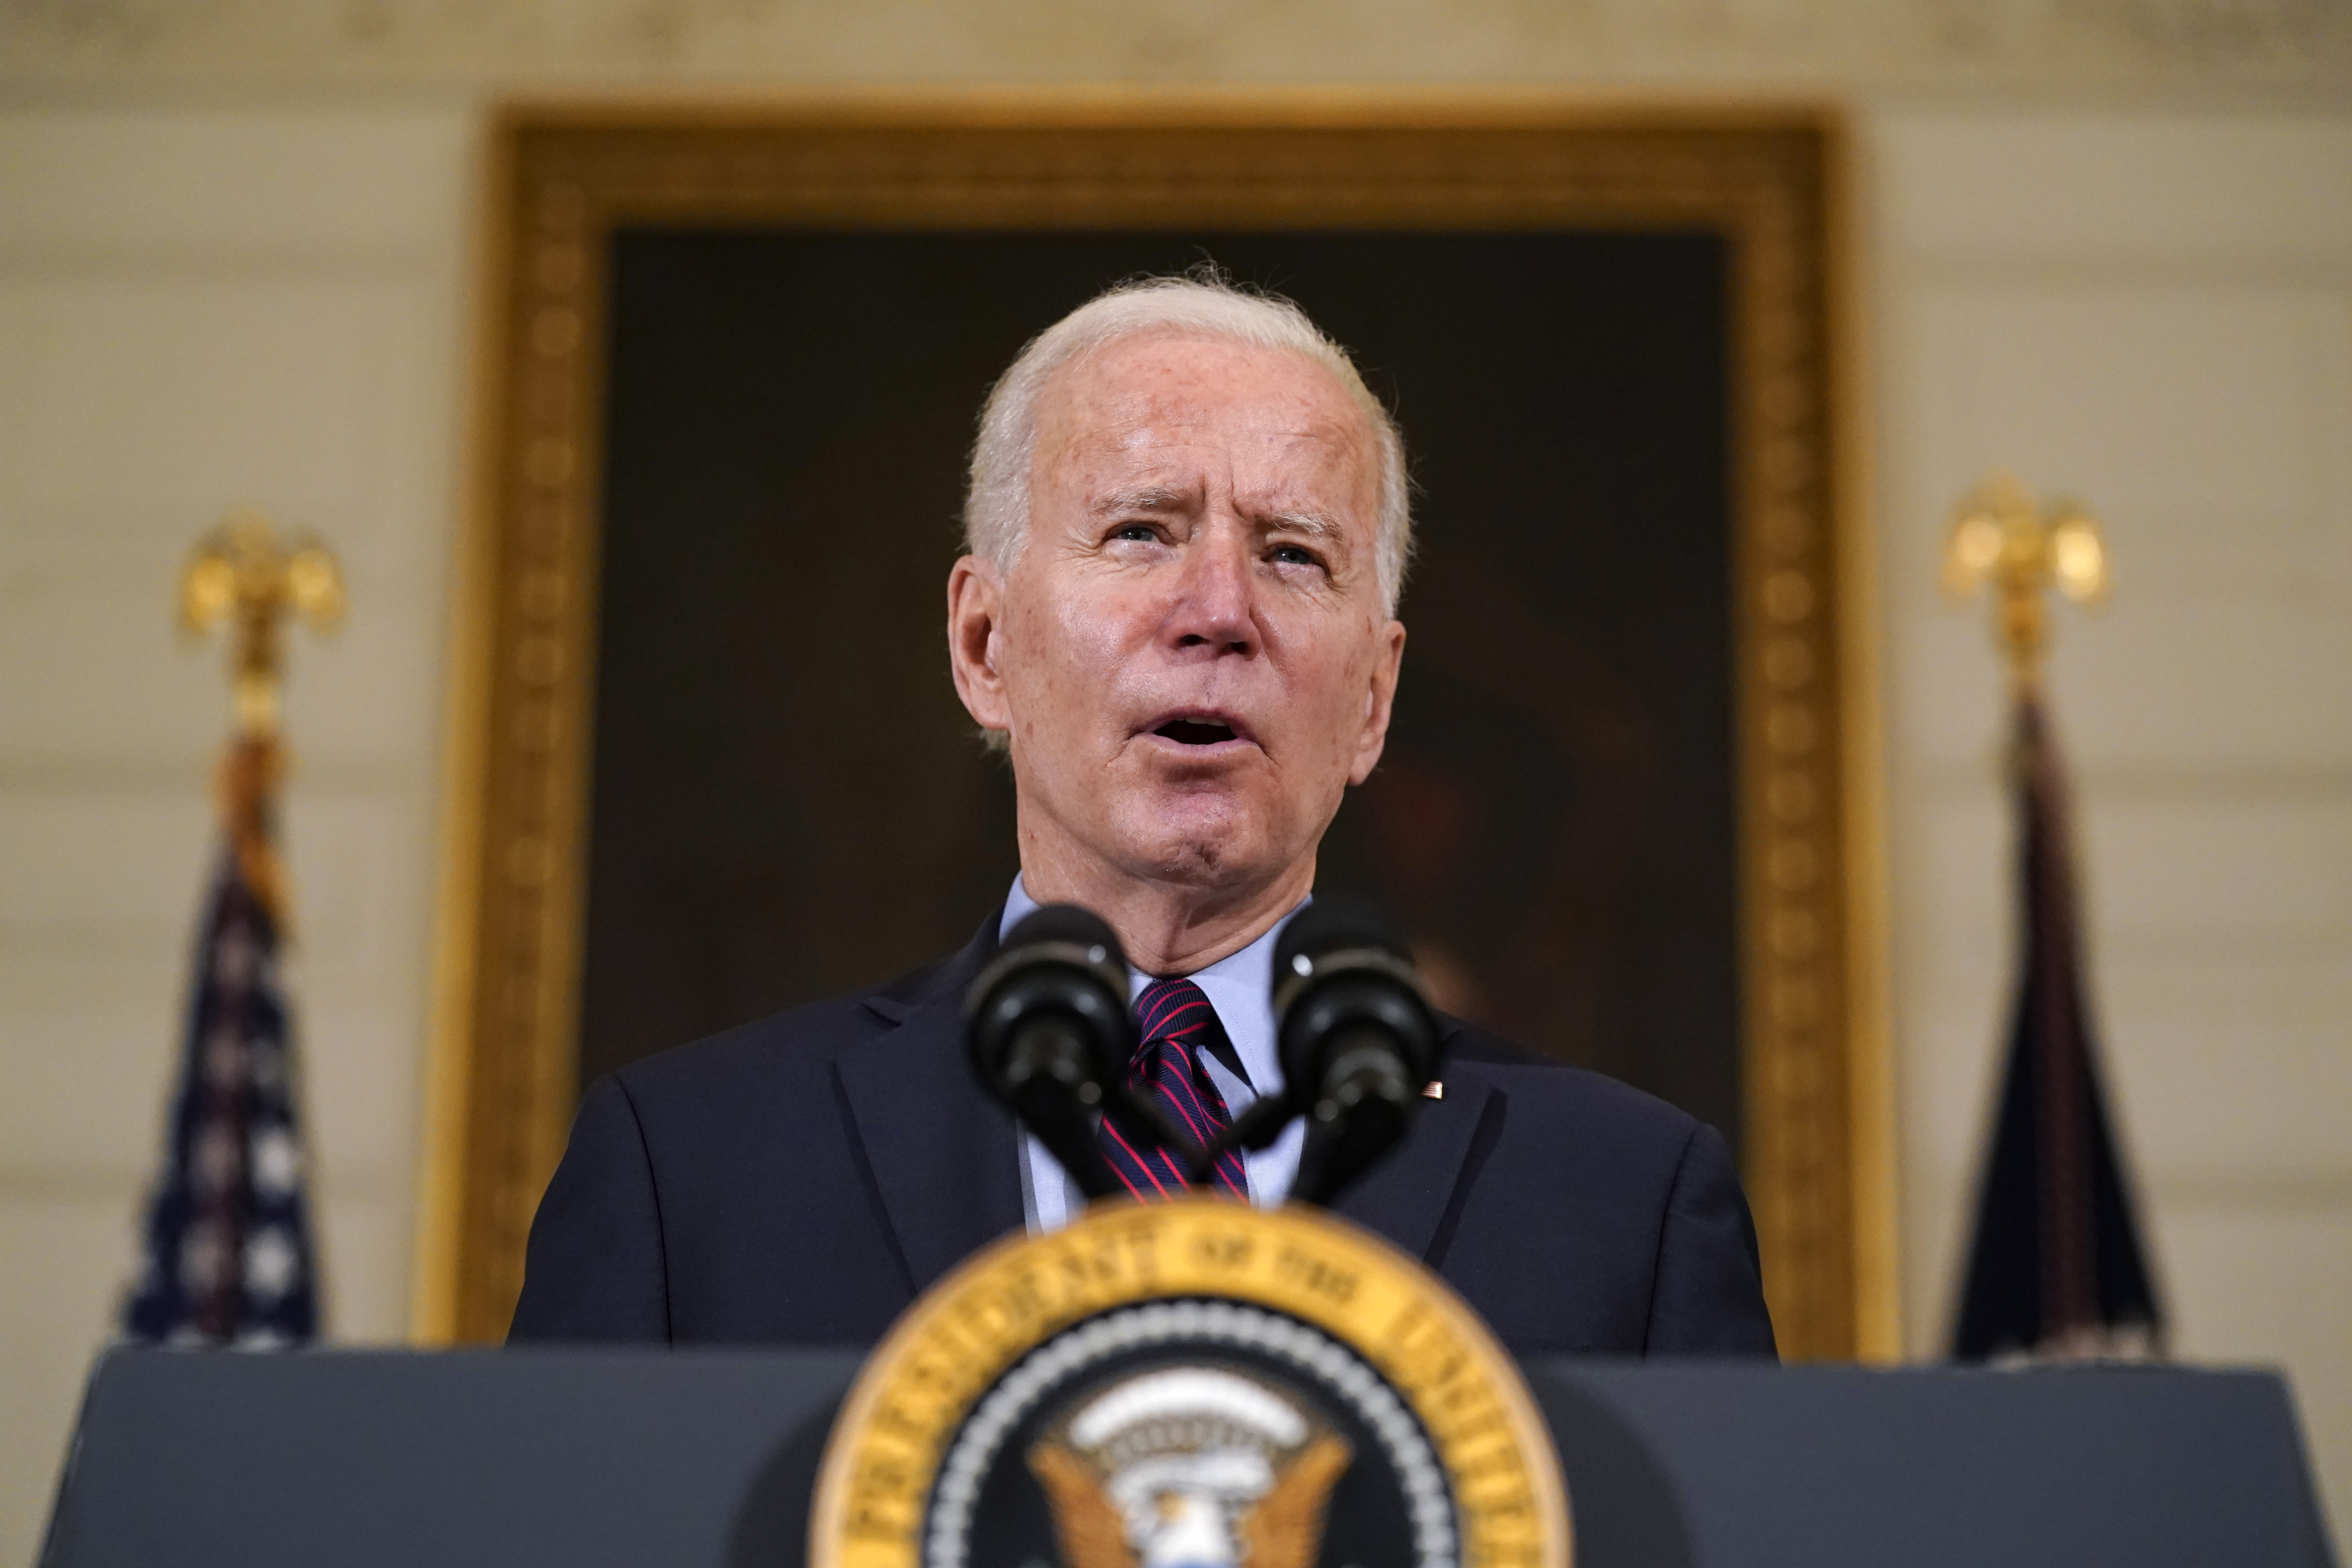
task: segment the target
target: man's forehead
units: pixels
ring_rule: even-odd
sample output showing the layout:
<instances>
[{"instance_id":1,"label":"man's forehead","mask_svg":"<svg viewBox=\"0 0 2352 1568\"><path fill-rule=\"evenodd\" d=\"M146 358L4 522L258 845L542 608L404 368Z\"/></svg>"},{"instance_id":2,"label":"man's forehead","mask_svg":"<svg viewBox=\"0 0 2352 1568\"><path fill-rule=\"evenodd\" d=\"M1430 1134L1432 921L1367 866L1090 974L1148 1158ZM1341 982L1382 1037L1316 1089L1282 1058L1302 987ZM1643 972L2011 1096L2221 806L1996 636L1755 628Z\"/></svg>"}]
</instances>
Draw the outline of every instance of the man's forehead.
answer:
<instances>
[{"instance_id":1,"label":"man's forehead","mask_svg":"<svg viewBox=\"0 0 2352 1568\"><path fill-rule=\"evenodd\" d=\"M1332 371L1293 351L1189 337L1151 334L1115 342L1065 367L1050 380L1041 402L1041 437L1049 429L1056 445L1149 447L1161 432L1212 429L1353 446L1368 433L1363 411Z\"/></svg>"},{"instance_id":2,"label":"man's forehead","mask_svg":"<svg viewBox=\"0 0 2352 1568\"><path fill-rule=\"evenodd\" d=\"M1081 468L1089 503L1101 504L1116 494L1197 490L1204 459L1258 458L1270 472L1320 486L1334 480L1352 487L1371 482L1375 451L1363 412L1328 370L1292 352L1178 339L1142 341L1129 353L1119 344L1066 368L1045 390L1036 451L1039 462L1072 479Z\"/></svg>"}]
</instances>

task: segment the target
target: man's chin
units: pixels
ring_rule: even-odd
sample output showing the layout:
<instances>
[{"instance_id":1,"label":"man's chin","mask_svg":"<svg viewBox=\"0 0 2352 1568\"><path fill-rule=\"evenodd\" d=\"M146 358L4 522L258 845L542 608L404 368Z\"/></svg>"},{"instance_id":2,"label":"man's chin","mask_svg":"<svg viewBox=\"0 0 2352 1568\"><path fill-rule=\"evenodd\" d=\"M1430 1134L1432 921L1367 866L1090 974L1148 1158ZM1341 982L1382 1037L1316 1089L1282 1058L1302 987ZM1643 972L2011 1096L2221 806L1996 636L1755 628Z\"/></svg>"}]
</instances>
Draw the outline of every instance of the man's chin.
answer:
<instances>
[{"instance_id":1,"label":"man's chin","mask_svg":"<svg viewBox=\"0 0 2352 1568\"><path fill-rule=\"evenodd\" d=\"M1192 802L1128 826L1121 858L1151 879L1208 888L1247 885L1278 876L1294 856L1286 853L1265 826L1234 813L1199 809L1201 803Z\"/></svg>"}]
</instances>

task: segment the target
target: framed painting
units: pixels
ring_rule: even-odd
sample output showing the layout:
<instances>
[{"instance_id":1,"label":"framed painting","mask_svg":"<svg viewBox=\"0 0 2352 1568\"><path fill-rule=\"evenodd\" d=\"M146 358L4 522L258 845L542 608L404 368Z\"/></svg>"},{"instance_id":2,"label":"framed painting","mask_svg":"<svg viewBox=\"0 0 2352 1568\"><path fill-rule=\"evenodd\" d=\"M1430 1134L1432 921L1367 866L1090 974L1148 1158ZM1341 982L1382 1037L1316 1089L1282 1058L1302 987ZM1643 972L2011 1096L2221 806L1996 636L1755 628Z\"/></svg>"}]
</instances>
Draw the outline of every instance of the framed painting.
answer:
<instances>
[{"instance_id":1,"label":"framed painting","mask_svg":"<svg viewBox=\"0 0 2352 1568\"><path fill-rule=\"evenodd\" d=\"M1785 1352L1815 1358L1894 1352L1884 1058L1876 1003L1871 747L1848 489L1837 130L1809 110L1673 112L1408 100L1085 97L512 112L499 129L478 496L451 708L452 781L417 1320L429 1341L500 1337L519 1286L526 1229L585 1081L631 1059L782 1008L885 979L951 951L1000 906L1015 868L1010 773L977 741L946 679L942 599L973 419L989 384L1033 333L1120 278L1200 267L1292 297L1354 353L1405 428L1421 540L1402 611L1412 637L1387 756L1326 837L1318 882L1386 907L1445 1005L1538 1049L1612 1073L1715 1122L1740 1154Z\"/></svg>"}]
</instances>

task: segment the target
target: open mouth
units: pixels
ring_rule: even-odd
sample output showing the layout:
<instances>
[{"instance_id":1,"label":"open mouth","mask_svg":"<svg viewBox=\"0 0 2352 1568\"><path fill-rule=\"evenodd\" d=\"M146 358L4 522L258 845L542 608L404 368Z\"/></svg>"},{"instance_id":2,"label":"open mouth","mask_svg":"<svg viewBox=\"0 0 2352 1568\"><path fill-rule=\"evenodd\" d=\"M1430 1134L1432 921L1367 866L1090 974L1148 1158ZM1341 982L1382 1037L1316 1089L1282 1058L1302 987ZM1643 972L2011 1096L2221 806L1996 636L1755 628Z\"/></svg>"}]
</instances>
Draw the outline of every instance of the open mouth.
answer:
<instances>
[{"instance_id":1,"label":"open mouth","mask_svg":"<svg viewBox=\"0 0 2352 1568\"><path fill-rule=\"evenodd\" d=\"M1236 739L1235 731L1228 724L1212 720L1186 718L1175 720L1158 727L1154 733L1188 746L1210 746Z\"/></svg>"}]
</instances>

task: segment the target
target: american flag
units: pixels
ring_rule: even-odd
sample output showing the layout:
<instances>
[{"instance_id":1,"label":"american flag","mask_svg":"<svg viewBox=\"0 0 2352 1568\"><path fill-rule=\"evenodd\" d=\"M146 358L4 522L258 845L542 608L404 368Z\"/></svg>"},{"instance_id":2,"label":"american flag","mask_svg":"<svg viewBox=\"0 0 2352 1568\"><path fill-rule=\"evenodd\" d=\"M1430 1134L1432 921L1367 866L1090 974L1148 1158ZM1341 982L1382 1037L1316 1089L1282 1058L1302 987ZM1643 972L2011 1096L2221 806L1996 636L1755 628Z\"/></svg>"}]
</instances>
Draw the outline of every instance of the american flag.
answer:
<instances>
[{"instance_id":1,"label":"american flag","mask_svg":"<svg viewBox=\"0 0 2352 1568\"><path fill-rule=\"evenodd\" d=\"M166 1131L165 1160L148 1208L142 1273L124 1308L124 1332L134 1340L176 1345L268 1349L303 1343L318 1332L318 1291L306 1200L293 1047L280 975L276 866L266 836L267 784L275 758L233 756L226 773L232 830L211 888L194 958L191 1008L178 1086Z\"/></svg>"}]
</instances>

